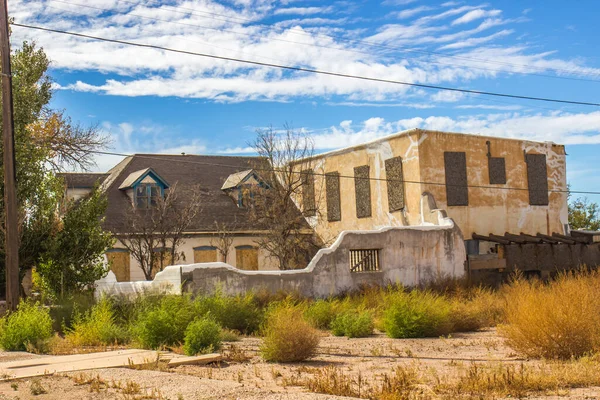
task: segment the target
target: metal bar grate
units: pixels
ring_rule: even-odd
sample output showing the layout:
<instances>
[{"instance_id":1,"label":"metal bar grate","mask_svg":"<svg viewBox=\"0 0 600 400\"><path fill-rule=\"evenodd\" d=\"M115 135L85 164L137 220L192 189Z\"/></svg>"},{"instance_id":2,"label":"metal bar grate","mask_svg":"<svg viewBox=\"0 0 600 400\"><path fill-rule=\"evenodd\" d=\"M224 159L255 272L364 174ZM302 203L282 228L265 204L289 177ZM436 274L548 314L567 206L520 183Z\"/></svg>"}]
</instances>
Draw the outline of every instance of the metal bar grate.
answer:
<instances>
[{"instance_id":1,"label":"metal bar grate","mask_svg":"<svg viewBox=\"0 0 600 400\"><path fill-rule=\"evenodd\" d=\"M362 249L358 250L350 250L350 268L351 272L372 272L380 270L379 255L379 249Z\"/></svg>"}]
</instances>

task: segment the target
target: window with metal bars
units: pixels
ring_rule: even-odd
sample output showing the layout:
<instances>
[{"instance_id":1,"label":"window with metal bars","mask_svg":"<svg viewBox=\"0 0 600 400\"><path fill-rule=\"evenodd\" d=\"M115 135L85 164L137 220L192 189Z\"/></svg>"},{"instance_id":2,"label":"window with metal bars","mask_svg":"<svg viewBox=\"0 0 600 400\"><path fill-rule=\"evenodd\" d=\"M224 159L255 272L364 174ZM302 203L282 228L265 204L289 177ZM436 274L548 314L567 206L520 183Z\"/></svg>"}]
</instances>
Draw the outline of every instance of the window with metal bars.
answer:
<instances>
[{"instance_id":1,"label":"window with metal bars","mask_svg":"<svg viewBox=\"0 0 600 400\"><path fill-rule=\"evenodd\" d=\"M380 271L379 253L379 249L362 249L358 250L350 250L350 272L371 272Z\"/></svg>"}]
</instances>

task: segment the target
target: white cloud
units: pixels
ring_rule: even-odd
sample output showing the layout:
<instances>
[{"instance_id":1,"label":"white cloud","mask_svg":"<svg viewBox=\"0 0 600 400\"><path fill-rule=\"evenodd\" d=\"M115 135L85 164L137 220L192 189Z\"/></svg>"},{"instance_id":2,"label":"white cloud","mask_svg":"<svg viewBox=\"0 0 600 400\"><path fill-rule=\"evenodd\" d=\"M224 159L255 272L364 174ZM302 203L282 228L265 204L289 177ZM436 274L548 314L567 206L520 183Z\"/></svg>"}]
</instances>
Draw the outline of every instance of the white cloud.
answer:
<instances>
[{"instance_id":1,"label":"white cloud","mask_svg":"<svg viewBox=\"0 0 600 400\"><path fill-rule=\"evenodd\" d=\"M468 23L478 19L486 18L491 17L496 17L500 15L503 11L495 9L493 10L476 9L468 12L459 18L453 21L451 25L456 25Z\"/></svg>"},{"instance_id":2,"label":"white cloud","mask_svg":"<svg viewBox=\"0 0 600 400\"><path fill-rule=\"evenodd\" d=\"M327 13L332 11L332 7L291 7L289 8L282 8L275 10L274 15L309 15Z\"/></svg>"},{"instance_id":3,"label":"white cloud","mask_svg":"<svg viewBox=\"0 0 600 400\"><path fill-rule=\"evenodd\" d=\"M413 8L407 9L393 13L393 15L399 19L404 19L409 18L413 16L433 9L432 7L426 6L421 6Z\"/></svg>"}]
</instances>

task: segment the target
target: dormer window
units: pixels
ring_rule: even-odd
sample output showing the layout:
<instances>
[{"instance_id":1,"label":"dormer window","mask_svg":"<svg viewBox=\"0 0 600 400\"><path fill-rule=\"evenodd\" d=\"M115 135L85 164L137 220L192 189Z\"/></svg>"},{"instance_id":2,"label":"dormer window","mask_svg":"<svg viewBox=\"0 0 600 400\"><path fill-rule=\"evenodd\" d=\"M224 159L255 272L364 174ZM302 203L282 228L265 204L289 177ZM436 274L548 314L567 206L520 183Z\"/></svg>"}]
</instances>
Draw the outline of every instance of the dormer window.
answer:
<instances>
[{"instance_id":1,"label":"dormer window","mask_svg":"<svg viewBox=\"0 0 600 400\"><path fill-rule=\"evenodd\" d=\"M158 203L160 198L164 196L165 189L169 187L165 180L163 179L155 172L150 168L131 173L124 181L119 188L119 189L124 191L131 199L134 206L139 209L145 209L155 207Z\"/></svg>"},{"instance_id":2,"label":"dormer window","mask_svg":"<svg viewBox=\"0 0 600 400\"><path fill-rule=\"evenodd\" d=\"M246 170L229 175L221 189L232 198L239 208L245 208L251 205L254 193L257 188L267 188L269 187L254 170Z\"/></svg>"},{"instance_id":3,"label":"dormer window","mask_svg":"<svg viewBox=\"0 0 600 400\"><path fill-rule=\"evenodd\" d=\"M135 188L135 204L137 208L147 208L156 206L158 202L158 198L161 197L162 199L162 191L161 187L157 184L150 184L144 183L142 184L138 184Z\"/></svg>"}]
</instances>

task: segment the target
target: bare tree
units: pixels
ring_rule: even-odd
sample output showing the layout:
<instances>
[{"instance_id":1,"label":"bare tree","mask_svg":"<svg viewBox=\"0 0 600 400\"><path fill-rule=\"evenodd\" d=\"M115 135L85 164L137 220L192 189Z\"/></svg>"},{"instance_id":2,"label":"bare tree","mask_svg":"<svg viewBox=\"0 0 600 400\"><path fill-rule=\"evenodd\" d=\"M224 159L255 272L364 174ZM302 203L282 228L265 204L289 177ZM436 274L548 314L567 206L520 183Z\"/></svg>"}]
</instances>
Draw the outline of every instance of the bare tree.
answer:
<instances>
[{"instance_id":1,"label":"bare tree","mask_svg":"<svg viewBox=\"0 0 600 400\"><path fill-rule=\"evenodd\" d=\"M312 155L314 154L314 144L311 138L303 132L294 130L286 125L280 134L271 128L258 130L256 140L251 144L259 155L266 161L256 166L257 173L268 183L266 187L257 186L252 196L250 217L266 231L257 241L258 247L264 249L271 257L276 259L280 269L293 269L305 266L323 244L306 222L305 216L314 216L319 212L315 198ZM302 198L304 216L294 201Z\"/></svg>"},{"instance_id":2,"label":"bare tree","mask_svg":"<svg viewBox=\"0 0 600 400\"><path fill-rule=\"evenodd\" d=\"M210 244L216 248L222 259L226 264L228 256L234 240L233 232L235 231L235 225L222 223L215 221L215 225L216 237L211 238Z\"/></svg>"},{"instance_id":3,"label":"bare tree","mask_svg":"<svg viewBox=\"0 0 600 400\"><path fill-rule=\"evenodd\" d=\"M184 258L183 252L179 252L179 248L185 238L185 233L190 225L201 210L200 191L198 187L193 187L188 189L180 188L176 183L166 190L164 197L159 197L145 208L138 208L133 202L126 218L126 233L117 236L139 264L147 280L151 280L157 272L162 271L166 266Z\"/></svg>"},{"instance_id":4,"label":"bare tree","mask_svg":"<svg viewBox=\"0 0 600 400\"><path fill-rule=\"evenodd\" d=\"M89 170L95 163L93 157L95 151L105 148L109 143L108 137L102 134L98 127L93 125L86 127L72 121L70 117L66 116L63 111L43 109L40 118L29 126L33 137L37 144L49 152L47 162L56 171L71 169Z\"/></svg>"}]
</instances>

